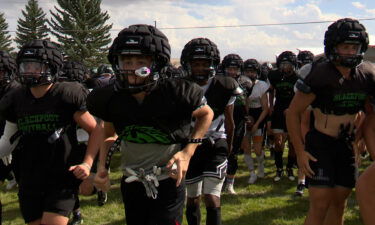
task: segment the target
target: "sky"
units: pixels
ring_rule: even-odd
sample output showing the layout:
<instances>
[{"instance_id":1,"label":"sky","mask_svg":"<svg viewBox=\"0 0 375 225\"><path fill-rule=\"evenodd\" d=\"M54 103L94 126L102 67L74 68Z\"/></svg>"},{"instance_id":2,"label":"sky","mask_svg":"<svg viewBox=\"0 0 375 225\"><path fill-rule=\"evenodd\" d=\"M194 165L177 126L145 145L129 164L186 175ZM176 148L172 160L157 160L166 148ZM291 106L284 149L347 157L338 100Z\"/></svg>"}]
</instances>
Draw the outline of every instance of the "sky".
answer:
<instances>
[{"instance_id":1,"label":"sky","mask_svg":"<svg viewBox=\"0 0 375 225\"><path fill-rule=\"evenodd\" d=\"M331 22L321 23L290 25L250 26L215 28L177 29L175 28L198 27L255 25L327 21L334 21L341 18L348 17L359 19L365 19L374 18L374 20L359 20L366 27L370 37L370 44L375 45L375 0L256 0L128 0L102 0L102 10L107 11L110 16L108 23L114 24L111 32L112 38L116 37L120 30L132 24L155 24L168 37L172 50L172 58L179 58L184 45L193 38L202 37L208 38L217 44L221 54L221 58L228 54L235 53L239 55L244 59L255 58L261 61L274 61L276 56L284 51L289 50L298 54L298 50L309 50L316 54L323 53L323 43L324 33ZM25 8L26 0L0 0L0 12L4 13L11 32L15 31L17 26L17 19L22 15L21 10ZM53 7L58 7L56 0L39 0L39 4L50 18L50 10L55 11ZM14 36L14 32L9 33Z\"/></svg>"}]
</instances>

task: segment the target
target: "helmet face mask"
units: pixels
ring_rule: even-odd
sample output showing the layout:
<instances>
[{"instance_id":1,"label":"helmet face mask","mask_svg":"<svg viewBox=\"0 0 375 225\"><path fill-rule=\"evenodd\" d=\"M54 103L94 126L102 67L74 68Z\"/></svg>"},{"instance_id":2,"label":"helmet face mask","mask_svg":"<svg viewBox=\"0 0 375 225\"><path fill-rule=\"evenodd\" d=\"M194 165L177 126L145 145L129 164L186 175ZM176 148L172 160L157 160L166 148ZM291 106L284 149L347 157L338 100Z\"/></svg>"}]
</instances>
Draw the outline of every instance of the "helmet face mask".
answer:
<instances>
[{"instance_id":1,"label":"helmet face mask","mask_svg":"<svg viewBox=\"0 0 375 225\"><path fill-rule=\"evenodd\" d=\"M216 75L216 70L218 65L220 61L220 53L215 43L210 40L206 38L195 38L190 41L185 45L181 55L180 61L183 68L186 72L189 77L196 82L201 84L206 83L210 79Z\"/></svg>"},{"instance_id":2,"label":"helmet face mask","mask_svg":"<svg viewBox=\"0 0 375 225\"><path fill-rule=\"evenodd\" d=\"M170 46L167 37L155 27L148 25L141 24L137 25L132 25L122 30L114 40L109 50L108 59L111 64L116 76L115 85L115 90L126 90L132 93L132 94L144 91L148 92L156 85L157 81L160 77L160 73L165 66L169 63L170 57ZM128 65L123 61L133 57L150 58L150 62L146 65ZM136 78L134 84L132 84L134 78Z\"/></svg>"},{"instance_id":3,"label":"helmet face mask","mask_svg":"<svg viewBox=\"0 0 375 225\"><path fill-rule=\"evenodd\" d=\"M254 81L255 80L259 78L258 70L250 68L246 68L245 70L244 68L244 75L250 78L250 79Z\"/></svg>"},{"instance_id":4,"label":"helmet face mask","mask_svg":"<svg viewBox=\"0 0 375 225\"><path fill-rule=\"evenodd\" d=\"M24 85L28 87L34 87L53 83L57 80L60 74L63 64L63 56L60 50L51 42L47 40L33 40L23 45L18 53L17 58L17 62L19 69L19 81Z\"/></svg>"},{"instance_id":5,"label":"helmet face mask","mask_svg":"<svg viewBox=\"0 0 375 225\"><path fill-rule=\"evenodd\" d=\"M205 58L194 58L196 59L192 59L189 63L190 69L190 75L195 81L199 82L203 82L208 80L215 75L215 69L213 65L212 60Z\"/></svg>"},{"instance_id":6,"label":"helmet face mask","mask_svg":"<svg viewBox=\"0 0 375 225\"><path fill-rule=\"evenodd\" d=\"M362 62L363 56L366 51L368 47L369 41L368 34L365 27L356 20L349 18L345 18L336 21L330 25L325 33L324 42L325 47L324 50L326 57L332 62L337 65L348 68L354 68ZM339 53L337 48L341 44L350 44L359 46L359 51L355 54L351 55L341 54Z\"/></svg>"},{"instance_id":7,"label":"helmet face mask","mask_svg":"<svg viewBox=\"0 0 375 225\"><path fill-rule=\"evenodd\" d=\"M244 63L242 59L239 55L235 54L227 54L223 59L222 63L224 70L225 75L229 76L235 79L239 78L239 77L242 73Z\"/></svg>"},{"instance_id":8,"label":"helmet face mask","mask_svg":"<svg viewBox=\"0 0 375 225\"><path fill-rule=\"evenodd\" d=\"M43 63L39 61L27 60L20 62L19 65L19 78L21 83L29 87L34 87L42 85L51 83L52 79L50 69L46 63Z\"/></svg>"},{"instance_id":9,"label":"helmet face mask","mask_svg":"<svg viewBox=\"0 0 375 225\"><path fill-rule=\"evenodd\" d=\"M295 69L293 64L287 61L283 61L285 62L281 62L279 66L279 69L282 73L287 74L291 74L294 70Z\"/></svg>"},{"instance_id":10,"label":"helmet face mask","mask_svg":"<svg viewBox=\"0 0 375 225\"><path fill-rule=\"evenodd\" d=\"M313 62L314 58L314 54L312 52L308 51L300 51L297 56L297 61L299 69L300 68L305 65Z\"/></svg>"},{"instance_id":11,"label":"helmet face mask","mask_svg":"<svg viewBox=\"0 0 375 225\"><path fill-rule=\"evenodd\" d=\"M335 60L334 58L333 62L344 67L350 68L354 68L356 66L362 61L363 55L361 52L361 44L359 43L344 42L339 44L333 49L334 55L336 55Z\"/></svg>"},{"instance_id":12,"label":"helmet face mask","mask_svg":"<svg viewBox=\"0 0 375 225\"><path fill-rule=\"evenodd\" d=\"M237 78L241 75L241 68L236 66L232 66L234 67L226 67L225 69L225 73L226 75L236 79Z\"/></svg>"},{"instance_id":13,"label":"helmet face mask","mask_svg":"<svg viewBox=\"0 0 375 225\"><path fill-rule=\"evenodd\" d=\"M295 70L296 70L297 62L297 58L295 54L293 52L289 51L284 51L278 56L276 61L278 69L281 73L287 76L292 75Z\"/></svg>"},{"instance_id":14,"label":"helmet face mask","mask_svg":"<svg viewBox=\"0 0 375 225\"><path fill-rule=\"evenodd\" d=\"M259 78L261 71L260 65L258 61L255 59L247 59L244 63L243 69L244 71L244 75L248 77L252 80L254 81Z\"/></svg>"},{"instance_id":15,"label":"helmet face mask","mask_svg":"<svg viewBox=\"0 0 375 225\"><path fill-rule=\"evenodd\" d=\"M153 57L148 55L122 55L118 57L118 66L116 75L116 79L125 87L132 93L137 93L145 90L151 85L159 79L158 73L152 73L151 69L153 64Z\"/></svg>"}]
</instances>

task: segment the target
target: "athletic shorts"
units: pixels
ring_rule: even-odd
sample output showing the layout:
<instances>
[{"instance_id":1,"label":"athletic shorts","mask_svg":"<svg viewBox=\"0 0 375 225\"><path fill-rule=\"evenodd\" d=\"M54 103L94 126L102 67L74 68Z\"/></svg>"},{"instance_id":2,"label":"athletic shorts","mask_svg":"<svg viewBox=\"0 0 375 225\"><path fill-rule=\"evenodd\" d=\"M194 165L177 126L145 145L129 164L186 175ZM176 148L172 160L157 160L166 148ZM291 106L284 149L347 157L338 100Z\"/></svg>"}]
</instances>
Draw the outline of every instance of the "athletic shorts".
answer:
<instances>
[{"instance_id":1,"label":"athletic shorts","mask_svg":"<svg viewBox=\"0 0 375 225\"><path fill-rule=\"evenodd\" d=\"M258 108L249 108L249 115L253 117L254 119L254 124L257 121L263 111L264 110L260 107ZM265 120L261 121L258 127L259 129L263 129L265 125L266 120L264 119Z\"/></svg>"},{"instance_id":2,"label":"athletic shorts","mask_svg":"<svg viewBox=\"0 0 375 225\"><path fill-rule=\"evenodd\" d=\"M355 186L356 178L356 171L355 160L353 152L344 141L324 134L314 129L307 133L305 148L311 155L317 159L317 162L310 161L310 166L315 174L312 178L305 178L308 186L334 187L339 186L348 188L352 188Z\"/></svg>"},{"instance_id":3,"label":"athletic shorts","mask_svg":"<svg viewBox=\"0 0 375 225\"><path fill-rule=\"evenodd\" d=\"M9 179L10 177L10 173L12 169L11 165L5 165L2 159L0 159L0 181L3 182L6 180L4 179Z\"/></svg>"},{"instance_id":4,"label":"athletic shorts","mask_svg":"<svg viewBox=\"0 0 375 225\"><path fill-rule=\"evenodd\" d=\"M25 221L25 223L29 223L38 219L42 219L43 212L47 212L59 214L65 217L69 217L70 214L73 210L78 192L77 190L67 189L61 190L52 190L44 192L28 191L19 191L18 195L20 208L22 215Z\"/></svg>"},{"instance_id":5,"label":"athletic shorts","mask_svg":"<svg viewBox=\"0 0 375 225\"><path fill-rule=\"evenodd\" d=\"M125 182L126 177L123 177L121 181L121 188L122 196L125 208L126 221L127 225L147 225L151 224L164 225L178 225L182 224L183 211L185 198L185 184L182 182L180 186L176 188L176 180L170 178L160 181L159 180L158 195L156 199L147 197L145 189L142 183L137 181L129 183Z\"/></svg>"},{"instance_id":6,"label":"athletic shorts","mask_svg":"<svg viewBox=\"0 0 375 225\"><path fill-rule=\"evenodd\" d=\"M271 119L271 129L272 129L274 133L285 133L287 132L286 119L285 114L284 116L284 111L279 110L275 110L272 114Z\"/></svg>"},{"instance_id":7,"label":"athletic shorts","mask_svg":"<svg viewBox=\"0 0 375 225\"><path fill-rule=\"evenodd\" d=\"M245 134L245 124L243 120L242 123L235 126L235 129L233 137L232 150L231 154L239 154L240 152L242 141Z\"/></svg>"},{"instance_id":8,"label":"athletic shorts","mask_svg":"<svg viewBox=\"0 0 375 225\"><path fill-rule=\"evenodd\" d=\"M224 179L226 173L227 167L228 147L226 139L216 139L215 141L211 142L206 138L202 144L203 145L199 145L196 150L190 161L188 169L186 176L186 184L190 184L195 183L201 181L205 177L215 177L219 179Z\"/></svg>"}]
</instances>

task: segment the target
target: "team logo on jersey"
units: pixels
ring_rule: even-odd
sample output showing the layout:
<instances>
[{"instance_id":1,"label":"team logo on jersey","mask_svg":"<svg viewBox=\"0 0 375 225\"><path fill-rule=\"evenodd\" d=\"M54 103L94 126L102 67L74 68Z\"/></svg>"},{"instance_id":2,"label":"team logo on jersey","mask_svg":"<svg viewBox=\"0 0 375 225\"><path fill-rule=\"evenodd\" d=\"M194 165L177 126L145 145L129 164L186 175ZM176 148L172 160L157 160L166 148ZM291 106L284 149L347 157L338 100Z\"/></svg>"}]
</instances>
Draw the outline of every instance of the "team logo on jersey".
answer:
<instances>
[{"instance_id":1,"label":"team logo on jersey","mask_svg":"<svg viewBox=\"0 0 375 225\"><path fill-rule=\"evenodd\" d=\"M348 108L354 108L359 107L362 105L366 98L366 94L364 93L340 93L342 94L338 94L334 95L333 100L334 104L339 107Z\"/></svg>"},{"instance_id":2,"label":"team logo on jersey","mask_svg":"<svg viewBox=\"0 0 375 225\"><path fill-rule=\"evenodd\" d=\"M33 115L30 115L19 118L17 122L18 128L20 130L26 132L46 132L53 131L57 129L57 125L59 121L59 115L55 114L37 114Z\"/></svg>"},{"instance_id":3,"label":"team logo on jersey","mask_svg":"<svg viewBox=\"0 0 375 225\"><path fill-rule=\"evenodd\" d=\"M170 144L172 143L171 139L169 135L159 130L152 127L145 126L141 126L131 125L133 126L129 126L125 127L121 135L122 139L125 141L127 141L135 143L155 143L166 144Z\"/></svg>"}]
</instances>

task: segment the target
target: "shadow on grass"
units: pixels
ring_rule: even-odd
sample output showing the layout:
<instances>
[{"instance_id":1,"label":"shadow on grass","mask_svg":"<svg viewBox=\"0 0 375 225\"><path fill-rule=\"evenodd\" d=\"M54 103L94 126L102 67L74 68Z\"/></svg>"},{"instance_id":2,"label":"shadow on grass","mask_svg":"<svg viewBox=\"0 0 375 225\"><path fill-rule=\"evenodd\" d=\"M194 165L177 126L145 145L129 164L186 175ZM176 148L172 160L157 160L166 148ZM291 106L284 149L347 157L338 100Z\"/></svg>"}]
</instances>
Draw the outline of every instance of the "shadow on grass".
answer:
<instances>
[{"instance_id":1,"label":"shadow on grass","mask_svg":"<svg viewBox=\"0 0 375 225\"><path fill-rule=\"evenodd\" d=\"M21 212L20 213L19 208L8 209L5 207L3 207L3 216L2 220L3 224L10 224L16 220L16 219L20 219L20 216L22 219Z\"/></svg>"},{"instance_id":2,"label":"shadow on grass","mask_svg":"<svg viewBox=\"0 0 375 225\"><path fill-rule=\"evenodd\" d=\"M307 209L307 205L305 201L294 201L287 206L281 207L276 206L271 208L242 214L238 217L231 219L224 220L223 223L225 225L238 225L242 224L263 225L281 225L279 220L286 221L292 221L301 220L306 215Z\"/></svg>"}]
</instances>

